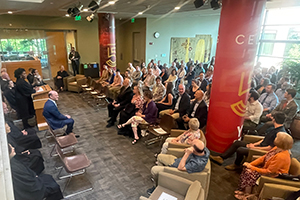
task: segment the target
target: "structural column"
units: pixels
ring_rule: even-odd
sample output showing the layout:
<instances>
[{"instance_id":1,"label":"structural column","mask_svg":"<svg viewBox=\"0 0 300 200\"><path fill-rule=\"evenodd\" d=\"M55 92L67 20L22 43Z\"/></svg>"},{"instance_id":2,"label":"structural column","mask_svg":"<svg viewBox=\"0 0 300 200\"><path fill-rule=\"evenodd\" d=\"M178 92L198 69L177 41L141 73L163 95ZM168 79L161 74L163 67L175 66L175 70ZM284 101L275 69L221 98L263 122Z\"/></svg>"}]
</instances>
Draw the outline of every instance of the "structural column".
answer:
<instances>
[{"instance_id":1,"label":"structural column","mask_svg":"<svg viewBox=\"0 0 300 200\"><path fill-rule=\"evenodd\" d=\"M219 30L219 36L217 46L213 80L208 117L207 130L206 137L208 142L207 145L209 149L218 152L224 152L234 141L240 137L242 128L248 94L250 89L251 75L254 65L258 43L258 39L260 32L260 28L265 6L266 0L223 0Z\"/></svg>"},{"instance_id":2,"label":"structural column","mask_svg":"<svg viewBox=\"0 0 300 200\"><path fill-rule=\"evenodd\" d=\"M113 68L115 71L116 65L116 54L115 33L115 19L113 14L107 13L99 13L98 16L98 23L99 35L100 55L100 68L102 73L102 71L103 65L107 65L109 68Z\"/></svg>"}]
</instances>

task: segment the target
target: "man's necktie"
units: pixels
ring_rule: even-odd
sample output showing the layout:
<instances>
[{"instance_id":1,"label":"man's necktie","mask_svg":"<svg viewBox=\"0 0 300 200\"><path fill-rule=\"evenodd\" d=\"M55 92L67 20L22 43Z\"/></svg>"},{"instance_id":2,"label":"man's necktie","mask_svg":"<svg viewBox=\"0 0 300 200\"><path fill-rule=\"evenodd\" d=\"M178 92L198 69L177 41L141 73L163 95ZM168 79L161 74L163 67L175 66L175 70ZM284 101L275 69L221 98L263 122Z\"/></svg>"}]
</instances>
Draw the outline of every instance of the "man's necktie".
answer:
<instances>
[{"instance_id":1,"label":"man's necktie","mask_svg":"<svg viewBox=\"0 0 300 200\"><path fill-rule=\"evenodd\" d=\"M285 109L287 105L287 103L286 101L283 105L282 109Z\"/></svg>"}]
</instances>

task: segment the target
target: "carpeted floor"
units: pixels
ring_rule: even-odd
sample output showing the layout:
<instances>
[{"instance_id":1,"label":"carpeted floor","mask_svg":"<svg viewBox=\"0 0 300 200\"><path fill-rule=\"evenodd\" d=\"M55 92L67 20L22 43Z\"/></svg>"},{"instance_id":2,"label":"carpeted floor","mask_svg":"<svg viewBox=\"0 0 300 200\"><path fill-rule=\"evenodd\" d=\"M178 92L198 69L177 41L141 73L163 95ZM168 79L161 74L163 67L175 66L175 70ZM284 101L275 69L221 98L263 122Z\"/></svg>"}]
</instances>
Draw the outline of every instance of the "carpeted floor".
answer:
<instances>
[{"instance_id":1,"label":"carpeted floor","mask_svg":"<svg viewBox=\"0 0 300 200\"><path fill-rule=\"evenodd\" d=\"M85 153L92 163L85 174L72 179L70 187L65 193L74 192L75 188L85 188L89 186L89 181L93 186L94 190L70 198L68 199L85 200L136 200L142 195L147 196L146 191L148 188L152 187L152 183L150 179L150 170L155 161L154 155L159 149L157 144L147 146L141 141L135 145L131 145L131 139L117 134L117 127L106 128L107 112L107 108L102 108L97 111L82 100L79 94L70 92L61 92L58 103L58 107L62 114L70 114L75 121L74 129L74 133L81 136L78 140L75 151L76 154ZM239 177L239 172L233 172L225 170L223 166L212 163L212 170L211 181L208 200L231 200L235 199L233 193L237 186ZM41 151L44 157L46 166L45 173L52 174L63 189L66 180L57 180L58 170L53 169L56 166L61 165L60 160L56 157L49 157L51 149L48 145L54 142L53 140L44 138L44 131L38 133L42 139L43 147ZM229 158L223 165L232 163L234 158ZM300 155L297 143L297 150L293 152L298 158Z\"/></svg>"}]
</instances>

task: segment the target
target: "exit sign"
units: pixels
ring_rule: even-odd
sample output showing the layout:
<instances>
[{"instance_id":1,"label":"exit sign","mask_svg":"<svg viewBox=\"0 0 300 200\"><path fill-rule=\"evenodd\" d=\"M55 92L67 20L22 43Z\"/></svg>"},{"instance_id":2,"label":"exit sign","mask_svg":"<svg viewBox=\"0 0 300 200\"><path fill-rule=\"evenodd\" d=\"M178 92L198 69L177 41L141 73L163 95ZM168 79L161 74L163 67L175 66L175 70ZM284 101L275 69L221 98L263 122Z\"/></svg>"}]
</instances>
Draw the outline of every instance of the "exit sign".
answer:
<instances>
[{"instance_id":1,"label":"exit sign","mask_svg":"<svg viewBox=\"0 0 300 200\"><path fill-rule=\"evenodd\" d=\"M75 21L80 21L81 20L81 16L79 15L80 16L75 16Z\"/></svg>"},{"instance_id":2,"label":"exit sign","mask_svg":"<svg viewBox=\"0 0 300 200\"><path fill-rule=\"evenodd\" d=\"M131 23L134 23L135 22L135 18L132 18L131 21Z\"/></svg>"}]
</instances>

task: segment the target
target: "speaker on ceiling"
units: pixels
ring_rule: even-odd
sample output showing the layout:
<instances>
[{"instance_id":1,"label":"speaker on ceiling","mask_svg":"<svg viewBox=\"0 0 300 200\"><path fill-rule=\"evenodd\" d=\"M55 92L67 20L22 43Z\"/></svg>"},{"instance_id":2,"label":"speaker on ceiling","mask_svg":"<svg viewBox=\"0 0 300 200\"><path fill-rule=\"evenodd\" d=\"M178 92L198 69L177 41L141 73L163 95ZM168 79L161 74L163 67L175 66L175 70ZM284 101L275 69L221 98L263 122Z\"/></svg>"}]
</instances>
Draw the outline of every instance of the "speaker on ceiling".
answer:
<instances>
[{"instance_id":1,"label":"speaker on ceiling","mask_svg":"<svg viewBox=\"0 0 300 200\"><path fill-rule=\"evenodd\" d=\"M204 5L204 4L203 0L195 0L194 3L195 7L198 8Z\"/></svg>"}]
</instances>

